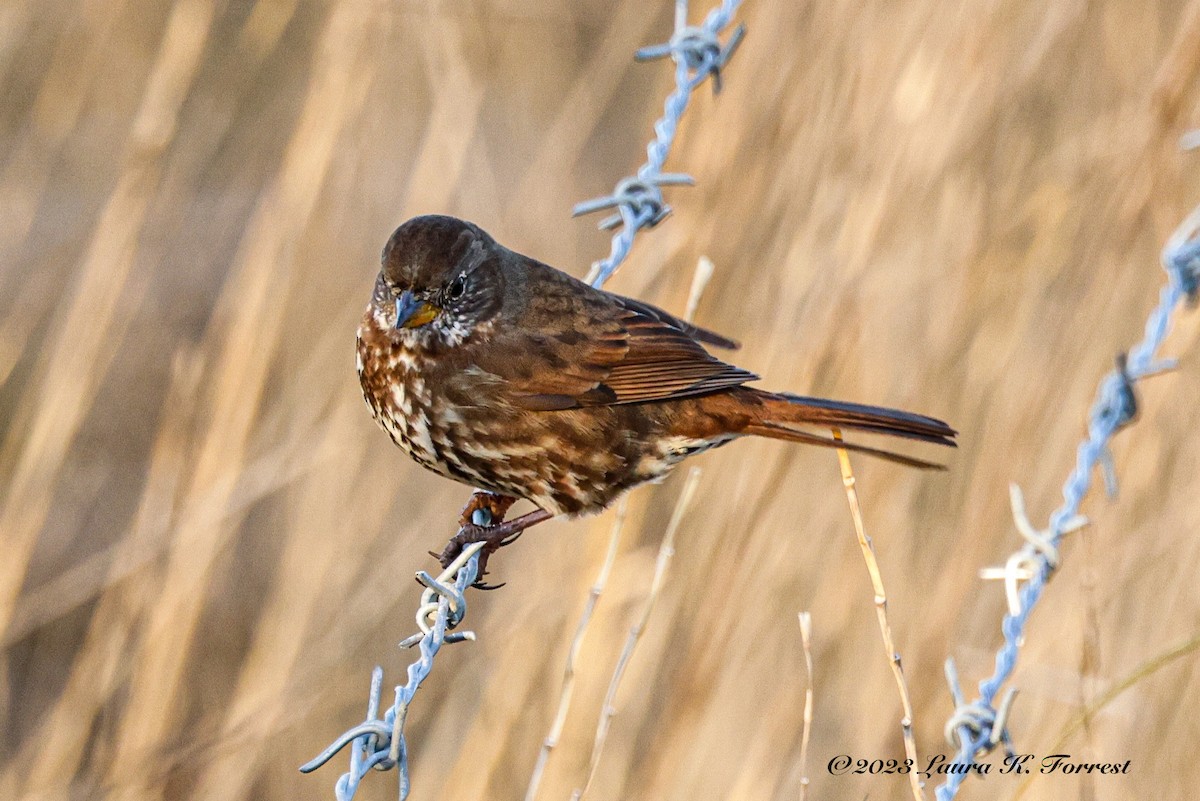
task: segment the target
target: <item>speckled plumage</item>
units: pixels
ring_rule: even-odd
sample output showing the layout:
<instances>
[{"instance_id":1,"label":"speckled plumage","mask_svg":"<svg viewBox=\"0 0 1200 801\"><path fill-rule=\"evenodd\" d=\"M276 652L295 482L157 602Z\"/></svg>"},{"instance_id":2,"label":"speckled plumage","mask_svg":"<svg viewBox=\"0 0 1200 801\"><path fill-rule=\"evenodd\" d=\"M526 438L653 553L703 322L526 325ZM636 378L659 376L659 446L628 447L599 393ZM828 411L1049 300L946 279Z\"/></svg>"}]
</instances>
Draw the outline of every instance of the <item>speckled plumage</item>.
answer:
<instances>
[{"instance_id":1,"label":"speckled plumage","mask_svg":"<svg viewBox=\"0 0 1200 801\"><path fill-rule=\"evenodd\" d=\"M358 333L358 370L364 395L374 417L404 451L425 468L479 489L529 500L552 515L598 512L631 486L661 478L684 458L750 433L824 445L830 441L799 426L855 428L951 445L954 431L940 421L893 410L769 393L743 386L758 377L711 356L700 343L733 348L736 343L677 319L653 306L595 289L559 271L502 247L478 227L455 218L430 216L413 219L396 230L384 251L382 268ZM413 327L396 327L400 299L430 309L431 320ZM928 463L852 444L854 448L922 467Z\"/></svg>"}]
</instances>

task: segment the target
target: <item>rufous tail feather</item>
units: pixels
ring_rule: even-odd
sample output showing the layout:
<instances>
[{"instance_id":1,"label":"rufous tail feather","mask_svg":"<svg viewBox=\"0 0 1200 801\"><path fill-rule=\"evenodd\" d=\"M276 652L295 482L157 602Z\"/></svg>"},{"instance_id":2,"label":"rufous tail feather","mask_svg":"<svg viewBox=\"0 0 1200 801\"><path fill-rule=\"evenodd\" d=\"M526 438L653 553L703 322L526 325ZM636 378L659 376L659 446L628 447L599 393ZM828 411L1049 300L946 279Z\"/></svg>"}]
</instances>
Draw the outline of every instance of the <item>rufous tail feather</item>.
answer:
<instances>
[{"instance_id":1,"label":"rufous tail feather","mask_svg":"<svg viewBox=\"0 0 1200 801\"><path fill-rule=\"evenodd\" d=\"M746 428L745 433L785 440L864 453L898 463L926 469L944 469L942 465L886 450L844 441L797 428L801 426L843 430L853 430L919 440L955 448L955 430L940 420L895 409L786 394L762 392L758 398L764 405L764 412L760 419Z\"/></svg>"}]
</instances>

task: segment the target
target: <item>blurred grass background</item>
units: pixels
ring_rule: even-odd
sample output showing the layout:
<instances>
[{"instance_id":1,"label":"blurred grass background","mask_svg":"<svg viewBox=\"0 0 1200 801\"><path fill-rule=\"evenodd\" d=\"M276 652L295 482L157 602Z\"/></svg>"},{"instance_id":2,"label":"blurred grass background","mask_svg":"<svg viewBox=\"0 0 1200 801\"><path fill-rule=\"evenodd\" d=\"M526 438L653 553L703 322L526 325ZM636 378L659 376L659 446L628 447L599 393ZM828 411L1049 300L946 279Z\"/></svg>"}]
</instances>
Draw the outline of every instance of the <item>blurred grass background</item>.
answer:
<instances>
[{"instance_id":1,"label":"blurred grass background","mask_svg":"<svg viewBox=\"0 0 1200 801\"><path fill-rule=\"evenodd\" d=\"M353 336L388 233L411 214L442 211L474 220L508 245L580 275L607 250L607 235L567 218L572 202L603 193L637 165L671 81L669 67L634 65L632 51L669 35L672 3L229 0L8 0L0 10L0 797L28 799L327 799L343 761L307 778L295 769L363 715L371 666L400 681L419 588L409 578L445 540L469 491L413 466L368 419L353 371ZM738 363L765 376L764 386L914 409L948 419L963 432L947 474L930 475L858 460L859 489L891 598L892 623L909 674L921 754L945 751L940 730L951 707L941 662L952 653L967 684L990 672L1004 595L975 576L1016 547L1006 485L1019 480L1037 522L1055 505L1098 378L1136 337L1164 276L1155 263L1162 241L1198 199L1199 162L1176 151L1178 135L1200 122L1200 3L1116 0L823 3L750 0L740 16L750 28L717 100L699 92L668 167L694 174L698 188L670 190L673 218L643 239L610 287L681 312L696 258L707 253L718 266L697 321L743 340ZM685 520L667 585L626 681L592 799L796 799L799 745L805 677L796 612L812 610L817 694L809 770L814 798L908 798L904 777L829 777L831 756L902 757L898 706L832 452L747 441L704 457L699 501ZM1200 395L1199 314L1183 315L1170 342L1182 369L1145 384L1141 422L1115 442L1121 498L1087 504L1095 525L1072 538L1023 649L1012 732L1019 751L1044 754L1079 711L1115 682L1200 629L1197 399ZM504 591L473 595L469 622L481 641L445 651L408 718L416 798L519 799L557 703L565 652L604 550L612 514L539 527L492 562ZM1076 760L1132 761L1131 775L1040 779L1025 798L1180 798L1200 784L1197 658L1192 652L1135 685L1066 742ZM616 568L585 645L573 708L540 797L564 798L583 780L602 696L626 630L646 593L658 543L682 477L636 492ZM962 798L1012 798L1018 783L997 775L968 784ZM369 776L362 798L393 798L395 777Z\"/></svg>"}]
</instances>

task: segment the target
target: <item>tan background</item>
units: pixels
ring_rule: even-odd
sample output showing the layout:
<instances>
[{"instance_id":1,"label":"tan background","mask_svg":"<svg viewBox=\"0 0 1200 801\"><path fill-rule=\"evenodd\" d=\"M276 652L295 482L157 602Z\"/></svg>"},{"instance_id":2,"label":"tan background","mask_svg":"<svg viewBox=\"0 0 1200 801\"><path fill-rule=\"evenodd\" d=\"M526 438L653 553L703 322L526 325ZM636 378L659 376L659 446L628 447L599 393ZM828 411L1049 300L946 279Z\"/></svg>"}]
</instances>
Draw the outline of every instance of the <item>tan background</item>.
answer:
<instances>
[{"instance_id":1,"label":"tan background","mask_svg":"<svg viewBox=\"0 0 1200 801\"><path fill-rule=\"evenodd\" d=\"M513 2L8 0L0 9L0 601L0 798L326 799L345 761L305 778L295 768L362 715L371 666L401 679L418 591L410 576L444 540L468 491L412 466L369 421L353 375L352 337L387 234L410 214L445 211L475 220L507 244L582 276L608 237L568 215L572 203L604 192L636 166L671 81L667 64L634 65L631 51L669 34L671 3ZM1200 157L1176 152L1177 136L1200 122L1200 4L1146 0L821 3L750 0L741 16L751 29L718 99L699 93L668 167L693 173L699 186L669 191L674 217L644 238L610 288L681 311L698 255L718 265L698 321L744 340L738 362L766 376L765 386L913 408L953 421L963 444L941 476L856 461L868 528L875 536L914 697L920 750L938 752L949 703L941 662L952 653L970 686L989 671L1004 602L1001 587L974 578L1018 544L1007 508L1008 481L1020 481L1036 521L1055 506L1097 379L1138 335L1164 276L1155 262L1162 241L1199 198ZM831 756L900 757L899 710L832 453L750 441L701 458L700 502L686 518L665 590L627 677L592 799L795 799L805 679L796 612L813 613L817 703L809 768L814 798L909 798L903 778L831 777L823 768ZM1168 346L1183 368L1145 385L1141 422L1116 440L1121 498L1088 502L1095 526L1070 540L1023 650L1012 731L1019 750L1045 754L1085 703L1200 628L1197 398L1200 394L1199 314L1183 316ZM470 623L481 641L444 652L410 714L415 798L520 799L557 702L566 648L605 546L612 515L541 527L493 562L504 591L471 597ZM1026 798L1177 798L1200 786L1197 659L1189 652L1120 696L1063 747L1079 759L1133 762L1130 777L1044 778ZM607 676L649 584L655 552L683 476L636 493L613 577L584 650L575 703L539 797L564 800L583 779ZM1012 798L1017 782L997 776L969 783L964 798ZM392 774L369 776L362 798L394 798Z\"/></svg>"}]
</instances>

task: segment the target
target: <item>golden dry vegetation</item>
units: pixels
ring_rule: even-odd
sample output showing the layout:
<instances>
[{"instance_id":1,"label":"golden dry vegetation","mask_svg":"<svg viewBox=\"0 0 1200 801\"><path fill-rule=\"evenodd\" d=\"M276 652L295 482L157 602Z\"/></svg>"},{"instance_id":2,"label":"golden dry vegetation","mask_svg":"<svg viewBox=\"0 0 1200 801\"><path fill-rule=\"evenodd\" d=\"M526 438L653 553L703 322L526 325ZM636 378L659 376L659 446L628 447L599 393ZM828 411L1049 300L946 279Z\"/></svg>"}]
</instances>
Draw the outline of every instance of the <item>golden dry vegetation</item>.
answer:
<instances>
[{"instance_id":1,"label":"golden dry vegetation","mask_svg":"<svg viewBox=\"0 0 1200 801\"><path fill-rule=\"evenodd\" d=\"M410 578L449 534L468 491L411 465L369 421L354 377L352 341L385 238L408 215L440 211L473 219L509 245L582 276L608 236L567 217L573 202L603 193L637 165L672 78L668 65L634 65L631 52L670 33L671 3L222 0L11 0L0 7L0 722L0 799L326 799L344 760L310 777L295 769L363 715L371 666L399 680L419 589ZM669 191L676 214L641 240L610 288L682 311L695 261L706 253L718 267L697 319L745 342L737 360L774 387L917 409L953 421L963 441L942 475L855 460L867 528L874 536L913 696L920 752L947 752L940 729L951 708L941 664L952 653L969 685L989 672L1005 598L976 571L1002 561L1018 542L1008 511L1008 482L1020 481L1036 521L1055 506L1098 378L1137 336L1164 277L1156 259L1162 241L1199 198L1200 161L1177 151L1178 136L1200 120L1200 3L1113 0L826 3L749 0L741 15L750 28L718 98L698 93L668 167L693 173L699 186ZM829 776L830 756L901 757L900 712L833 454L772 442L744 442L698 459L704 471L656 609L626 677L591 799L797 799L805 672L797 612L812 610L816 700L808 769L812 798L911 798L903 777ZM1064 728L1104 691L1197 632L1200 314L1183 314L1168 345L1182 369L1144 385L1139 424L1116 438L1120 498L1090 498L1091 528L1068 539L1064 563L1035 614L1019 667L1012 733L1019 751L1051 754ZM503 591L472 595L469 622L480 642L446 649L411 710L414 798L521 799L557 702L568 644L604 553L612 516L540 526L492 561ZM1199 784L1200 676L1192 650L1132 686L1058 747L1084 761L1132 761L1131 776L1045 777L1028 786L1025 799L1182 798ZM635 493L612 576L583 649L574 702L538 797L564 800L584 779L607 678L648 589L659 542L683 476ZM969 782L962 798L1013 798L1020 783L998 775ZM361 798L394 798L394 775L370 775Z\"/></svg>"}]
</instances>

